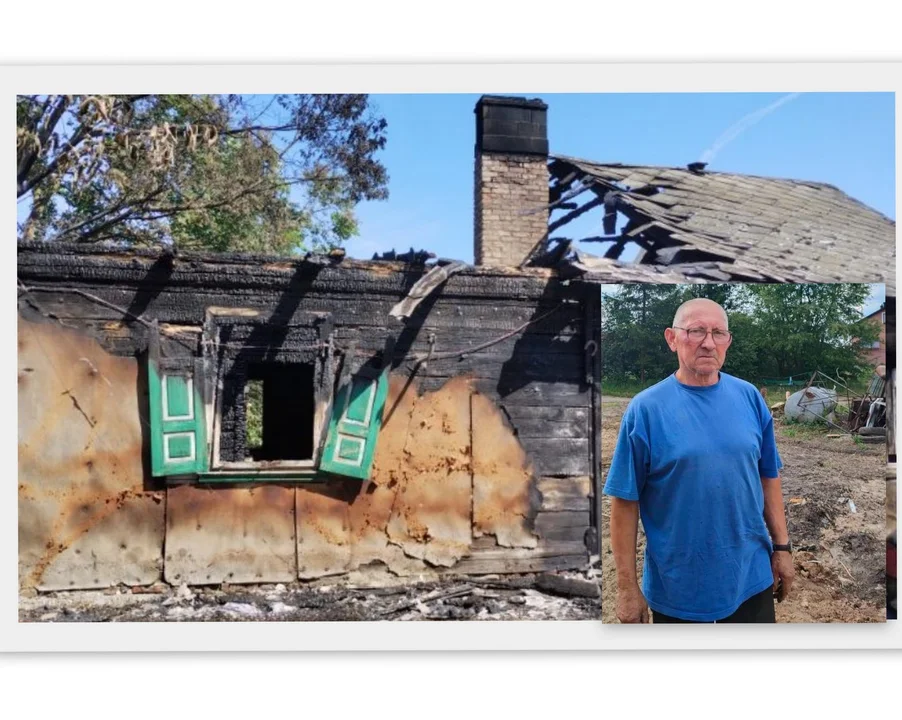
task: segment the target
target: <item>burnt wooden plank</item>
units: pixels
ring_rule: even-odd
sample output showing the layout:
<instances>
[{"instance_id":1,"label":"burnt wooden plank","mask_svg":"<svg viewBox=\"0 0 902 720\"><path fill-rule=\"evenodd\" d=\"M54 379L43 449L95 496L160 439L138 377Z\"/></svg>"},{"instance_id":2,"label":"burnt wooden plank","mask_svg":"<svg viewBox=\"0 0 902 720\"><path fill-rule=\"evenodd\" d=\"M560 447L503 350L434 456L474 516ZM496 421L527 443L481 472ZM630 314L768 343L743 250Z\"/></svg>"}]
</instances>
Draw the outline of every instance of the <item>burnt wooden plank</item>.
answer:
<instances>
[{"instance_id":1,"label":"burnt wooden plank","mask_svg":"<svg viewBox=\"0 0 902 720\"><path fill-rule=\"evenodd\" d=\"M601 389L602 365L602 341L601 324L602 317L601 288L596 288L586 294L585 310L586 314L585 337L587 349L591 348L592 352L587 355L587 381L591 388L591 410L590 421L587 429L590 440L590 477L594 503L592 509L591 523L595 530L589 542L589 551L594 555L600 553L600 544L602 509L602 494L603 480L601 469L602 394Z\"/></svg>"},{"instance_id":2,"label":"burnt wooden plank","mask_svg":"<svg viewBox=\"0 0 902 720\"><path fill-rule=\"evenodd\" d=\"M435 334L435 352L469 351L490 341L496 341L489 347L472 351L480 354L507 357L515 353L557 355L571 354L582 356L583 346L582 334L573 333L572 328L562 328L560 332L546 333L532 331L532 327L505 339L498 340L505 332L495 328L446 328L425 325L406 331L398 328L390 328L401 336L407 332L413 337L406 344L412 353L424 353L429 351L428 339L431 332ZM343 325L336 328L333 337L337 346L345 346L356 340L359 347L374 350L381 347L377 334L380 328Z\"/></svg>"},{"instance_id":3,"label":"burnt wooden plank","mask_svg":"<svg viewBox=\"0 0 902 720\"><path fill-rule=\"evenodd\" d=\"M432 350L429 362L433 364L444 362L458 363L469 359L493 363L514 361L520 364L544 367L554 363L578 363L581 380L583 361L580 342L572 343L560 342L555 335L532 335L519 342L499 341L501 330L487 330L479 336L463 336L450 329L432 331L435 342L431 347L429 341L431 333L425 330L408 339L400 332L400 344L396 349L395 357L397 361L424 358ZM350 328L342 327L333 335L337 348L347 347L355 341L360 352L374 352L382 349L379 337L390 334L379 328L355 328L349 332Z\"/></svg>"},{"instance_id":4,"label":"burnt wooden plank","mask_svg":"<svg viewBox=\"0 0 902 720\"><path fill-rule=\"evenodd\" d=\"M545 541L534 549L515 549L495 547L473 548L470 555L462 559L452 568L450 572L472 574L537 572L545 570L566 569L574 569L582 567L588 562L588 554L582 541Z\"/></svg>"},{"instance_id":5,"label":"burnt wooden plank","mask_svg":"<svg viewBox=\"0 0 902 720\"><path fill-rule=\"evenodd\" d=\"M478 352L466 353L467 344L446 332L442 342L436 342L434 354L445 352L461 355L449 358L433 357L418 367L420 376L451 377L462 375L488 379L505 377L499 391L532 382L552 379L558 382L577 384L583 380L583 361L581 352L572 351L575 346L550 341L551 335L548 342L534 336L527 341L496 346ZM402 343L394 358L394 367L413 370L416 360L428 358L430 347L421 334L413 344ZM363 356L380 352L379 333L360 331L352 335L345 335L335 343L339 349L352 343L354 337L358 337L357 350ZM495 335L486 332L481 342L490 341ZM562 346L571 349L563 352Z\"/></svg>"},{"instance_id":6,"label":"burnt wooden plank","mask_svg":"<svg viewBox=\"0 0 902 720\"><path fill-rule=\"evenodd\" d=\"M542 511L590 511L592 506L592 497L571 495L562 493L552 492L543 495L543 501L541 507Z\"/></svg>"},{"instance_id":7,"label":"burnt wooden plank","mask_svg":"<svg viewBox=\"0 0 902 720\"><path fill-rule=\"evenodd\" d=\"M424 376L448 377L462 375L469 375L476 378L498 378L502 373L518 384L539 381L551 377L563 382L579 383L581 376L582 361L580 357L571 355L544 356L518 354L512 357L493 355L474 354L452 359L429 361L425 368L421 368L420 373Z\"/></svg>"},{"instance_id":8,"label":"burnt wooden plank","mask_svg":"<svg viewBox=\"0 0 902 720\"><path fill-rule=\"evenodd\" d=\"M429 271L430 267L399 260L391 261L381 260L376 262L345 257L339 260L322 256L304 257L292 257L247 253L211 253L180 251L177 257L158 249L131 248L125 251L96 245L32 242L17 245L18 263L23 266L54 265L64 268L86 261L100 262L112 265L148 266L156 262L165 262L184 271L186 268L221 273L279 273L287 275L296 273L300 267L309 271L344 272L359 272L381 276L395 274L404 274L419 279ZM545 285L559 284L552 271L539 268L516 268L473 266L461 271L464 275L485 280L512 278L525 279ZM579 281L570 281L571 287Z\"/></svg>"},{"instance_id":9,"label":"burnt wooden plank","mask_svg":"<svg viewBox=\"0 0 902 720\"><path fill-rule=\"evenodd\" d=\"M313 263L248 263L224 264L200 261L188 262L177 260L170 265L159 258L40 254L19 251L17 261L20 277L26 285L32 280L61 281L83 284L149 284L150 279L158 286L229 290L291 290L296 293L336 292L393 295L400 300L423 275L423 269L406 271L390 267L345 265L323 266ZM554 288L556 296L575 298L580 291L575 287L562 285L558 280L546 276L506 275L482 275L471 271L457 274L443 285L441 292L446 297L498 298L536 300L548 295L549 289Z\"/></svg>"},{"instance_id":10,"label":"burnt wooden plank","mask_svg":"<svg viewBox=\"0 0 902 720\"><path fill-rule=\"evenodd\" d=\"M587 528L590 524L590 513L586 511L546 511L536 514L535 527L537 531L551 528L576 527Z\"/></svg>"},{"instance_id":11,"label":"burnt wooden plank","mask_svg":"<svg viewBox=\"0 0 902 720\"><path fill-rule=\"evenodd\" d=\"M575 578L570 578L552 574L542 574L536 580L536 587L544 591L567 597L578 597L599 598L601 593L600 582Z\"/></svg>"},{"instance_id":12,"label":"burnt wooden plank","mask_svg":"<svg viewBox=\"0 0 902 720\"><path fill-rule=\"evenodd\" d=\"M491 381L477 381L476 385L479 390L499 400L508 408L512 406L538 406L547 407L551 406L588 408L590 404L590 395L589 390L580 384L570 383L540 382L532 382L527 385L514 389L508 392L499 392L497 385L493 386ZM427 383L432 378L426 378Z\"/></svg>"},{"instance_id":13,"label":"burnt wooden plank","mask_svg":"<svg viewBox=\"0 0 902 720\"><path fill-rule=\"evenodd\" d=\"M534 548L509 548L493 544L494 538L490 536L483 536L478 544L475 538L471 547L471 554L464 558L460 562L472 557L495 558L529 558L579 554L585 550L581 542L573 541L548 541L540 540L538 546Z\"/></svg>"},{"instance_id":14,"label":"burnt wooden plank","mask_svg":"<svg viewBox=\"0 0 902 720\"><path fill-rule=\"evenodd\" d=\"M537 479L537 488L542 497L540 508L542 512L555 511L568 511L585 512L591 510L591 493L592 487L591 478L587 476L557 478L543 477Z\"/></svg>"},{"instance_id":15,"label":"burnt wooden plank","mask_svg":"<svg viewBox=\"0 0 902 720\"><path fill-rule=\"evenodd\" d=\"M426 327L487 330L492 329L513 330L529 323L522 332L541 333L581 333L580 316L581 309L578 303L562 303L559 299L522 301L510 298L465 302L442 294L424 316L411 319L404 327Z\"/></svg>"},{"instance_id":16,"label":"burnt wooden plank","mask_svg":"<svg viewBox=\"0 0 902 720\"><path fill-rule=\"evenodd\" d=\"M589 442L587 438L521 438L521 444L526 451L533 463L534 472L541 475L587 475L590 470Z\"/></svg>"},{"instance_id":17,"label":"burnt wooden plank","mask_svg":"<svg viewBox=\"0 0 902 720\"><path fill-rule=\"evenodd\" d=\"M396 373L411 373L416 367L416 375L423 382L428 384L428 389L435 389L451 378L465 376L472 378L480 383L480 390L494 397L507 397L509 393L522 391L528 386L551 376L562 382L579 383L581 377L580 358L562 355L557 357L555 362L546 356L533 363L532 356L507 358L496 356L471 355L459 359L433 360L416 365L416 353L408 353L403 356L395 356L394 367ZM588 421L577 419L559 423L541 420L525 420L526 436L557 437L585 437L585 430L578 429ZM377 354L378 350L357 348L355 357L360 361ZM579 402L578 400L567 399L563 402ZM559 431L555 431L554 426L560 426Z\"/></svg>"},{"instance_id":18,"label":"burnt wooden plank","mask_svg":"<svg viewBox=\"0 0 902 720\"><path fill-rule=\"evenodd\" d=\"M336 337L353 336L355 328L381 327L386 333L412 332L425 338L428 332L469 331L481 341L509 332L538 317L552 307L507 299L490 305L482 302L453 302L444 298L437 302L424 318L416 318L404 326L388 315L398 297L361 297L361 293L349 294L333 294L314 293L292 297L285 293L240 291L224 292L220 289L127 287L102 285L79 285L81 289L132 313L172 324L202 324L208 307L231 307L257 310L278 322L302 321L304 314L330 312L336 327ZM35 291L29 294L41 307L63 318L79 318L105 320L129 320L126 315L76 294L33 285ZM579 307L569 305L526 328L533 335L579 335L581 331ZM347 326L350 330L343 333L339 326Z\"/></svg>"},{"instance_id":19,"label":"burnt wooden plank","mask_svg":"<svg viewBox=\"0 0 902 720\"><path fill-rule=\"evenodd\" d=\"M590 511L559 511L557 512L541 512L536 516L535 525L535 531L544 541L584 541L586 533L590 528Z\"/></svg>"},{"instance_id":20,"label":"burnt wooden plank","mask_svg":"<svg viewBox=\"0 0 902 720\"><path fill-rule=\"evenodd\" d=\"M590 437L588 421L586 418L576 418L570 421L562 422L557 422L540 419L528 418L519 418L511 422L519 438L552 438L573 439L586 438Z\"/></svg>"},{"instance_id":21,"label":"burnt wooden plank","mask_svg":"<svg viewBox=\"0 0 902 720\"><path fill-rule=\"evenodd\" d=\"M588 390L581 389L576 385L565 383L553 383L531 382L524 386L508 391L499 391L499 380L492 378L475 378L474 385L475 389L509 408L513 405L529 406L534 405L552 405L588 409L590 398ZM443 376L428 374L418 377L418 386L421 392L431 392L439 389L456 375Z\"/></svg>"},{"instance_id":22,"label":"burnt wooden plank","mask_svg":"<svg viewBox=\"0 0 902 720\"><path fill-rule=\"evenodd\" d=\"M252 293L186 292L172 289L119 286L80 285L76 287L119 307L121 311L106 307L74 293L57 290L52 287L31 286L33 291L29 294L41 307L61 317L137 322L123 311L127 311L139 315L147 315L162 322L181 324L203 324L207 306L238 307L266 311L277 303L279 297ZM54 284L70 286L68 281Z\"/></svg>"},{"instance_id":23,"label":"burnt wooden plank","mask_svg":"<svg viewBox=\"0 0 902 720\"><path fill-rule=\"evenodd\" d=\"M576 570L586 567L588 563L588 553L574 555L533 558L487 558L476 555L463 559L450 572L470 575L491 574L513 574L568 570Z\"/></svg>"},{"instance_id":24,"label":"burnt wooden plank","mask_svg":"<svg viewBox=\"0 0 902 720\"><path fill-rule=\"evenodd\" d=\"M585 542L586 535L590 528L588 525L579 527L556 527L550 528L537 532L542 539L548 541L562 541Z\"/></svg>"},{"instance_id":25,"label":"burnt wooden plank","mask_svg":"<svg viewBox=\"0 0 902 720\"><path fill-rule=\"evenodd\" d=\"M422 275L422 271L405 272L390 268L366 270L359 267L345 266L322 267L311 263L219 263L199 261L187 262L176 259L169 263L162 258L127 256L48 255L38 256L20 252L17 265L31 277L56 277L63 276L76 281L103 281L134 282L144 280L148 275L155 280L172 285L188 285L216 287L257 287L301 282L301 287L326 286L341 286L358 283L368 285L371 291L393 288L406 292Z\"/></svg>"},{"instance_id":26,"label":"burnt wooden plank","mask_svg":"<svg viewBox=\"0 0 902 720\"><path fill-rule=\"evenodd\" d=\"M543 421L557 423L574 423L587 421L589 417L589 409L579 407L557 407L512 405L503 409L515 425L524 420L538 422Z\"/></svg>"},{"instance_id":27,"label":"burnt wooden plank","mask_svg":"<svg viewBox=\"0 0 902 720\"><path fill-rule=\"evenodd\" d=\"M533 355L572 355L581 357L583 344L581 335L524 332L499 340L505 334L498 329L472 330L462 330L458 328L422 328L409 332L412 338L402 341L408 353L421 354L429 351L429 333L435 334L435 353L458 352L498 357L504 359L514 354ZM347 346L356 341L359 348L374 350L381 348L379 339L382 329L344 325L336 328L333 338L337 347ZM400 336L409 331L393 329ZM491 346L474 349L492 341Z\"/></svg>"}]
</instances>

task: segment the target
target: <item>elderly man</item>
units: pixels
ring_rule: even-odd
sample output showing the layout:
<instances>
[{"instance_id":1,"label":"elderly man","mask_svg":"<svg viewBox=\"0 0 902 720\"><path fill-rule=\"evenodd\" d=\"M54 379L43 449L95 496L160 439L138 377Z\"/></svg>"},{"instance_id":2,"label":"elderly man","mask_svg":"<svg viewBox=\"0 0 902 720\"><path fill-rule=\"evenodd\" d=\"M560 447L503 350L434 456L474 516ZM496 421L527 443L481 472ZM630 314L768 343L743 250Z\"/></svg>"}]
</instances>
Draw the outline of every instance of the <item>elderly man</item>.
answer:
<instances>
[{"instance_id":1,"label":"elderly man","mask_svg":"<svg viewBox=\"0 0 902 720\"><path fill-rule=\"evenodd\" d=\"M751 384L720 371L732 339L725 310L713 301L700 298L686 302L677 310L672 326L663 332L669 348L677 354L679 368L668 378L635 396L625 412L604 490L612 499L610 525L612 546L617 573L617 617L623 623L647 623L650 606L654 623L715 622L775 622L774 599L783 600L789 592L794 574L779 477L782 464L775 444L772 417L758 390ZM640 516L647 537L642 590L638 585L636 563L638 523Z\"/></svg>"}]
</instances>

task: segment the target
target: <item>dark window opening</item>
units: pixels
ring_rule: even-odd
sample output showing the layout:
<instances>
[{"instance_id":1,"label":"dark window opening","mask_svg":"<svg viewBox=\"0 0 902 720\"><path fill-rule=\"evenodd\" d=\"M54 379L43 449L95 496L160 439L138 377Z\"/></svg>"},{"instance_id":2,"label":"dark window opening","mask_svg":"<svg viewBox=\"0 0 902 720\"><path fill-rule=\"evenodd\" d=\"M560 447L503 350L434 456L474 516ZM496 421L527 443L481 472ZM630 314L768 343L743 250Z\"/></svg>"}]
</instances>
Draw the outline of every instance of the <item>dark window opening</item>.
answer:
<instances>
[{"instance_id":1,"label":"dark window opening","mask_svg":"<svg viewBox=\"0 0 902 720\"><path fill-rule=\"evenodd\" d=\"M300 460L312 460L314 452L314 421L315 409L314 386L314 368L312 364L257 363L248 365L245 389L245 421L246 453L249 459L255 461Z\"/></svg>"}]
</instances>

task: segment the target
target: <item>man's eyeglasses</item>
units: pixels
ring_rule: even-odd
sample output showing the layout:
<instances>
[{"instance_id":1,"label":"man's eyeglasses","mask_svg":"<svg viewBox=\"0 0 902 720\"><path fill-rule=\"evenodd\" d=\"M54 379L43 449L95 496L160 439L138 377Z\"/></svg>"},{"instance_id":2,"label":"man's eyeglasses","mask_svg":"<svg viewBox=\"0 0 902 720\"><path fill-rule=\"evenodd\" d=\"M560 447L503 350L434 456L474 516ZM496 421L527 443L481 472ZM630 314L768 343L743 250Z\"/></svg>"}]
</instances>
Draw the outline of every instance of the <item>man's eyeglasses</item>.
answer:
<instances>
[{"instance_id":1,"label":"man's eyeglasses","mask_svg":"<svg viewBox=\"0 0 902 720\"><path fill-rule=\"evenodd\" d=\"M692 341L696 343L702 343L710 331L712 338L716 345L725 345L730 342L733 335L729 332L717 329L709 331L704 328L699 327L688 329L675 326L673 329L682 329L687 333L687 337Z\"/></svg>"}]
</instances>

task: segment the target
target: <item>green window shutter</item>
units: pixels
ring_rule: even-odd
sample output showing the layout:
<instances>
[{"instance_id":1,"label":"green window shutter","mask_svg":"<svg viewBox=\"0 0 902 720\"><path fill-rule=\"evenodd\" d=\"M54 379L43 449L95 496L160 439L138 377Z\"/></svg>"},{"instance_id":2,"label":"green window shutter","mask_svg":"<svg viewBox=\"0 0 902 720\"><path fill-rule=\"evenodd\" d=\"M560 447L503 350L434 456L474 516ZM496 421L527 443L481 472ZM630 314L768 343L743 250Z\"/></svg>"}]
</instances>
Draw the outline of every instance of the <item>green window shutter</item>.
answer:
<instances>
[{"instance_id":1,"label":"green window shutter","mask_svg":"<svg viewBox=\"0 0 902 720\"><path fill-rule=\"evenodd\" d=\"M204 406L201 390L203 375L201 363L182 360L177 362L159 360L158 343L152 341L148 369L151 452L151 472L154 477L200 473L208 470L208 458Z\"/></svg>"},{"instance_id":2,"label":"green window shutter","mask_svg":"<svg viewBox=\"0 0 902 720\"><path fill-rule=\"evenodd\" d=\"M375 447L382 421L382 416L388 389L388 368L379 371L365 368L350 378L340 390L334 404L319 467L320 471L363 480L369 479Z\"/></svg>"}]
</instances>

